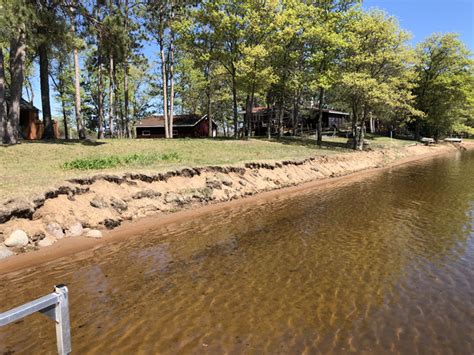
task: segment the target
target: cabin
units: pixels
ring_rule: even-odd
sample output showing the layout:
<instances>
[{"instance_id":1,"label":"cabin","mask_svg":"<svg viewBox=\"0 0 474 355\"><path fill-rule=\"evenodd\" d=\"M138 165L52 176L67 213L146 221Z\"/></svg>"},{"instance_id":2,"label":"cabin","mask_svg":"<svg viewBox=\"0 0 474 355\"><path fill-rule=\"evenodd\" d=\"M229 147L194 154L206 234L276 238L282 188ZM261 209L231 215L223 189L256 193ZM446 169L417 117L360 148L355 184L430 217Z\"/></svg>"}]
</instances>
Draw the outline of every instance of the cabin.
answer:
<instances>
[{"instance_id":1,"label":"cabin","mask_svg":"<svg viewBox=\"0 0 474 355\"><path fill-rule=\"evenodd\" d=\"M271 134L276 134L278 127L278 109L274 107L267 107L257 106L252 109L252 135L259 136L266 136L270 126ZM293 123L293 116L291 111L284 109L282 113L282 119L285 132L294 126L303 131L312 131L316 130L317 124L317 120L319 113L319 109L312 107L301 107L299 113L298 122ZM350 114L345 112L331 109L322 109L322 124L323 130L346 129L349 124ZM246 111L241 111L240 113L244 118Z\"/></svg>"},{"instance_id":2,"label":"cabin","mask_svg":"<svg viewBox=\"0 0 474 355\"><path fill-rule=\"evenodd\" d=\"M20 116L19 129L20 137L26 140L38 140L42 138L44 131L44 126L43 122L39 118L39 109L37 108L31 103L21 98L20 105ZM57 140L60 136L59 128L57 121L53 120L53 128L55 137ZM6 97L8 103L8 97Z\"/></svg>"},{"instance_id":3,"label":"cabin","mask_svg":"<svg viewBox=\"0 0 474 355\"><path fill-rule=\"evenodd\" d=\"M173 118L173 137L178 138L183 138L188 137L192 138L207 137L209 136L209 123L207 119L207 115L202 116L193 114L188 114L186 115L175 115ZM136 133L136 138L165 138L165 122L163 116L150 116L138 122L135 127ZM217 125L213 120L212 125L212 135L214 138L217 134Z\"/></svg>"},{"instance_id":4,"label":"cabin","mask_svg":"<svg viewBox=\"0 0 474 355\"><path fill-rule=\"evenodd\" d=\"M19 130L21 135L24 139L31 140L41 139L42 135L44 131L44 127L43 123L39 119L39 110L32 104L28 102L22 98L20 102L20 119Z\"/></svg>"}]
</instances>

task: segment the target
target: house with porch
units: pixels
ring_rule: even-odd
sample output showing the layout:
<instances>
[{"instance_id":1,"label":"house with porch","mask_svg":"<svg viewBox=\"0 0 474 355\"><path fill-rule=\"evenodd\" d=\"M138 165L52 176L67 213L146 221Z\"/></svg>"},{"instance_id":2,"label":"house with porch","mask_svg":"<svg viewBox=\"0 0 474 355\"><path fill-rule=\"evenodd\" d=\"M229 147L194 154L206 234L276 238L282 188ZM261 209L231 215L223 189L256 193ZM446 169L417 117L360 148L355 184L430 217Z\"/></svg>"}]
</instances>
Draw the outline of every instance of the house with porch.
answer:
<instances>
[{"instance_id":1,"label":"house with porch","mask_svg":"<svg viewBox=\"0 0 474 355\"><path fill-rule=\"evenodd\" d=\"M275 107L269 107L257 106L252 108L251 128L252 126L252 135L257 136L266 136L269 128L272 134L276 134L278 130L278 120L279 110ZM301 131L312 131L316 130L319 113L319 109L315 107L301 107L298 115L297 122L293 122L293 116L291 111L284 109L282 113L283 130L287 131L291 129L295 126ZM348 128L350 123L350 114L345 112L328 108L322 110L322 124L323 130L344 129ZM240 112L243 119L246 113L244 110Z\"/></svg>"}]
</instances>

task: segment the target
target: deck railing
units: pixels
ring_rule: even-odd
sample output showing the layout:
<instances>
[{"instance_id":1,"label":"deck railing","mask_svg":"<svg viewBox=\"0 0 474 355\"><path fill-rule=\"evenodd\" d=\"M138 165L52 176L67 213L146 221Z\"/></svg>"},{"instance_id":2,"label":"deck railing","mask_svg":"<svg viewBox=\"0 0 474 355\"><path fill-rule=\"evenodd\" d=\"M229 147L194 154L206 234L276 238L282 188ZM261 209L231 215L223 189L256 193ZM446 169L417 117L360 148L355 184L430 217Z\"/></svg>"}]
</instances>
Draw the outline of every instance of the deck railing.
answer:
<instances>
[{"instance_id":1,"label":"deck railing","mask_svg":"<svg viewBox=\"0 0 474 355\"><path fill-rule=\"evenodd\" d=\"M37 312L41 313L52 319L56 324L57 349L59 355L69 354L71 350L70 323L68 301L68 288L64 285L59 285L54 287L54 292L52 293L0 314L0 327L10 324L30 315Z\"/></svg>"}]
</instances>

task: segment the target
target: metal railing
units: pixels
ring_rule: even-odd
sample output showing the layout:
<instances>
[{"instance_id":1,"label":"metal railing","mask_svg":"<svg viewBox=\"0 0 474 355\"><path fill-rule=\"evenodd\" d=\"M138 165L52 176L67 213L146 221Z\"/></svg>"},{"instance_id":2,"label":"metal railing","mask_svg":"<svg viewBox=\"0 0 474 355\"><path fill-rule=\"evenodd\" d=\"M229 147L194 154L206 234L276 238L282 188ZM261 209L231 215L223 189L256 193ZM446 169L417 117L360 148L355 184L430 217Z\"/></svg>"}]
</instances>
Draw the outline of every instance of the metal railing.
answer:
<instances>
[{"instance_id":1,"label":"metal railing","mask_svg":"<svg viewBox=\"0 0 474 355\"><path fill-rule=\"evenodd\" d=\"M10 324L34 313L39 312L52 319L56 324L57 350L60 355L71 353L70 321L69 317L68 296L68 288L64 285L58 285L54 287L54 292L30 302L0 314L0 327Z\"/></svg>"}]
</instances>

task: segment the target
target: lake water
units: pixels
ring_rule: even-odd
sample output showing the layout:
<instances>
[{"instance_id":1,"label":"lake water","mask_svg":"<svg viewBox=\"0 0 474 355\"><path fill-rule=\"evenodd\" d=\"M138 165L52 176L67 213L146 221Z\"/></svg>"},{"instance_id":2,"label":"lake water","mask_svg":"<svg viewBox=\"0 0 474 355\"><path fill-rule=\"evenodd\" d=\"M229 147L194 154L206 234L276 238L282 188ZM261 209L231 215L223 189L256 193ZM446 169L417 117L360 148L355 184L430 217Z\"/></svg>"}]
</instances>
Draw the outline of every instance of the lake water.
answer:
<instances>
[{"instance_id":1,"label":"lake water","mask_svg":"<svg viewBox=\"0 0 474 355\"><path fill-rule=\"evenodd\" d=\"M373 174L360 179L334 183L329 187L314 188L236 207L226 207L195 219L147 230L140 237L118 242L25 271L0 276L0 312L50 292L54 284L67 283L70 291L73 353L273 353L320 353L352 351L380 354L391 351L407 354L425 353L458 354L474 354L474 153L461 153ZM41 315L35 315L0 330L0 353L55 353L54 324Z\"/></svg>"}]
</instances>

